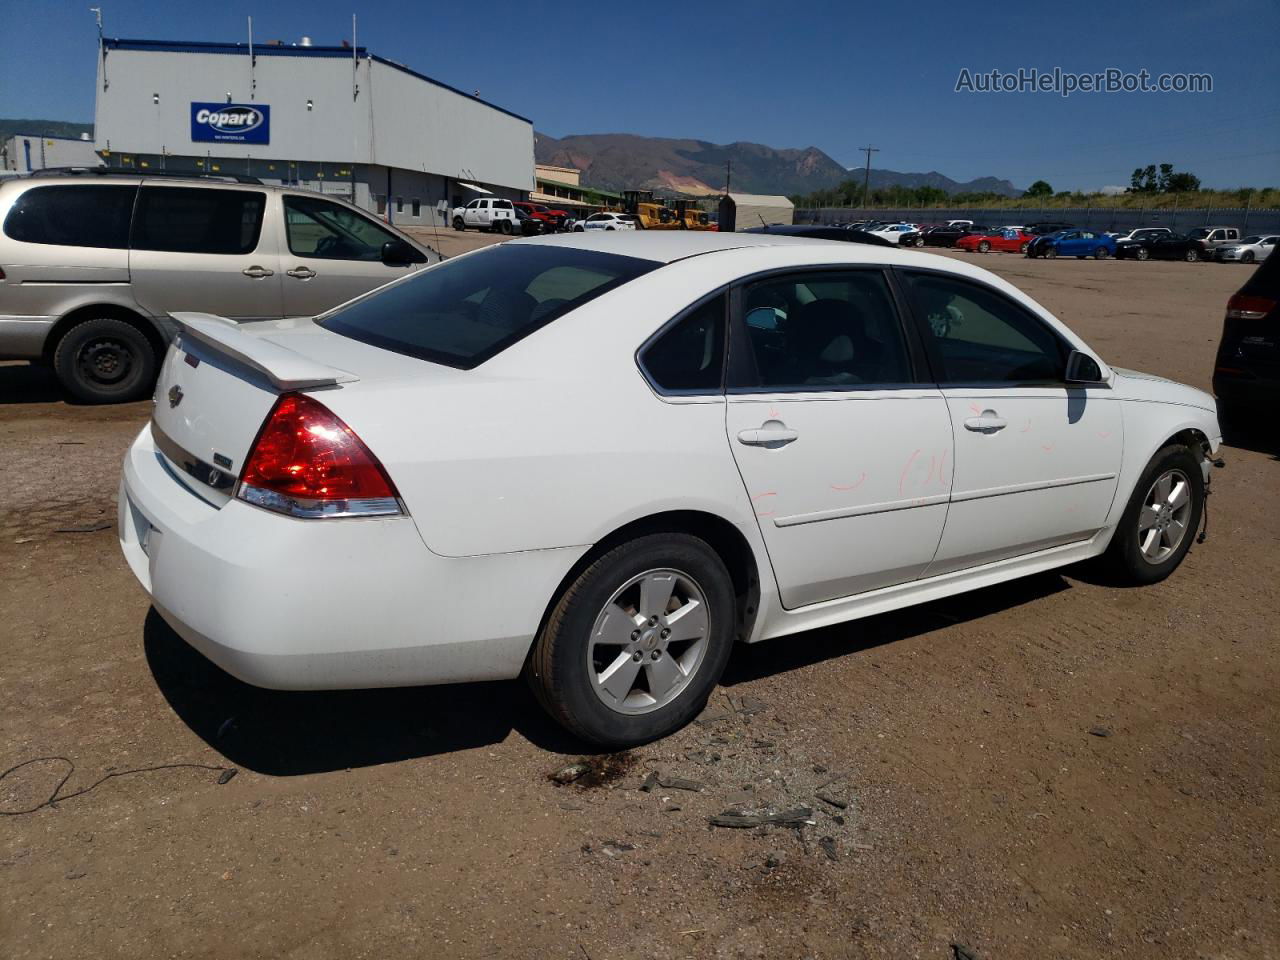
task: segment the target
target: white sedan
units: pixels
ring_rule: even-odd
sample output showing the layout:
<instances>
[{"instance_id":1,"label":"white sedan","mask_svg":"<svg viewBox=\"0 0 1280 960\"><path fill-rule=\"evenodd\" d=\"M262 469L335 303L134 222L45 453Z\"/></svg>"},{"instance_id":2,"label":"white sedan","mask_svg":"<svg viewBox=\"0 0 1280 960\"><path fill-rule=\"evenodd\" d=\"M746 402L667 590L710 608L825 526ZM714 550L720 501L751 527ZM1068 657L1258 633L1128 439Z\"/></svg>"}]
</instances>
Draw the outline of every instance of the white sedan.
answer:
<instances>
[{"instance_id":1,"label":"white sedan","mask_svg":"<svg viewBox=\"0 0 1280 960\"><path fill-rule=\"evenodd\" d=\"M1266 259L1274 252L1277 242L1280 242L1280 235L1253 235L1244 238L1238 243L1220 248L1217 252L1218 259L1225 261L1236 261L1248 264Z\"/></svg>"},{"instance_id":2,"label":"white sedan","mask_svg":"<svg viewBox=\"0 0 1280 960\"><path fill-rule=\"evenodd\" d=\"M679 728L702 710L735 644L789 636L1100 556L1119 580L1152 584L1174 571L1195 539L1220 430L1210 395L1157 377L1114 369L1045 309L999 277L960 261L856 244L737 233L646 232L619 238L575 235L512 241L447 260L317 317L240 326L207 314L178 314L181 332L162 366L153 418L127 452L118 507L122 552L161 615L189 643L241 680L275 689L351 688L504 679L524 674L549 712L580 737L611 746L644 742Z\"/></svg>"},{"instance_id":3,"label":"white sedan","mask_svg":"<svg viewBox=\"0 0 1280 960\"><path fill-rule=\"evenodd\" d=\"M572 232L609 231L633 231L637 229L638 218L628 214L612 212L598 212L575 224Z\"/></svg>"},{"instance_id":4,"label":"white sedan","mask_svg":"<svg viewBox=\"0 0 1280 960\"><path fill-rule=\"evenodd\" d=\"M894 224L882 224L862 228L864 232L870 233L896 244L900 242L904 234L918 231L918 225L907 223L896 223Z\"/></svg>"}]
</instances>

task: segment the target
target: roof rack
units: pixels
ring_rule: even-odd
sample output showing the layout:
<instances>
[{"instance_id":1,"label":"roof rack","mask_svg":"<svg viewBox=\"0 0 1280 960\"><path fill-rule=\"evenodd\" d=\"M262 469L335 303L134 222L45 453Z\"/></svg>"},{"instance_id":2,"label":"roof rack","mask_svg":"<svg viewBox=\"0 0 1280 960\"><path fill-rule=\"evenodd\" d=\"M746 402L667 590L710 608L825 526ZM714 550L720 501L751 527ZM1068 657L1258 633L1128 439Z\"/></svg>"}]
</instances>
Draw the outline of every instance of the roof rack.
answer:
<instances>
[{"instance_id":1,"label":"roof rack","mask_svg":"<svg viewBox=\"0 0 1280 960\"><path fill-rule=\"evenodd\" d=\"M132 171L102 166L96 167L69 167L53 167L32 171L27 175L31 177L48 176L132 176L148 178L209 179L228 181L245 184L262 185L262 179L250 175L213 173L186 172L159 170Z\"/></svg>"}]
</instances>

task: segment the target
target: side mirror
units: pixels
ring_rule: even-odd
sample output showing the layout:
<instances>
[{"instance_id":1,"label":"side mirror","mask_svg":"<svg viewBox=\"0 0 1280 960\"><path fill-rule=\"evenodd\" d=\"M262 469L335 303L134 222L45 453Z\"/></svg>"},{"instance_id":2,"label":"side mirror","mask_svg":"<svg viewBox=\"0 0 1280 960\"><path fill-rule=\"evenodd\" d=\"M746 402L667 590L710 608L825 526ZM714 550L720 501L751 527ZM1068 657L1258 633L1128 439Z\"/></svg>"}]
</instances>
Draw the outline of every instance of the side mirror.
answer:
<instances>
[{"instance_id":1,"label":"side mirror","mask_svg":"<svg viewBox=\"0 0 1280 960\"><path fill-rule=\"evenodd\" d=\"M1065 380L1069 383L1094 384L1105 382L1098 362L1082 352L1073 350L1069 355L1066 369Z\"/></svg>"},{"instance_id":2,"label":"side mirror","mask_svg":"<svg viewBox=\"0 0 1280 960\"><path fill-rule=\"evenodd\" d=\"M403 240L397 238L386 241L381 248L381 262L389 266L402 266L426 262L426 256L415 247Z\"/></svg>"}]
</instances>

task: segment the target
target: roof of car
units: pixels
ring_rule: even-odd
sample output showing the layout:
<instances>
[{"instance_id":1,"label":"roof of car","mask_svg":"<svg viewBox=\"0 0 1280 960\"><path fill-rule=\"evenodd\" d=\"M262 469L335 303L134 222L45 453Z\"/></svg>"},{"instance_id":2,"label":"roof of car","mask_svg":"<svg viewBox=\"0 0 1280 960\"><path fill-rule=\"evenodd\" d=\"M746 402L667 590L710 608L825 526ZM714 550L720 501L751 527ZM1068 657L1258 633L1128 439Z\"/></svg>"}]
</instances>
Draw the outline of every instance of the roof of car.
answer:
<instances>
[{"instance_id":1,"label":"roof of car","mask_svg":"<svg viewBox=\"0 0 1280 960\"><path fill-rule=\"evenodd\" d=\"M841 260L919 264L922 254L899 250L894 244L886 247L768 233L727 232L682 230L643 230L634 232L589 232L553 235L545 237L516 239L508 242L548 244L606 253L612 253L666 263L701 255L743 248L807 245L838 250Z\"/></svg>"}]
</instances>

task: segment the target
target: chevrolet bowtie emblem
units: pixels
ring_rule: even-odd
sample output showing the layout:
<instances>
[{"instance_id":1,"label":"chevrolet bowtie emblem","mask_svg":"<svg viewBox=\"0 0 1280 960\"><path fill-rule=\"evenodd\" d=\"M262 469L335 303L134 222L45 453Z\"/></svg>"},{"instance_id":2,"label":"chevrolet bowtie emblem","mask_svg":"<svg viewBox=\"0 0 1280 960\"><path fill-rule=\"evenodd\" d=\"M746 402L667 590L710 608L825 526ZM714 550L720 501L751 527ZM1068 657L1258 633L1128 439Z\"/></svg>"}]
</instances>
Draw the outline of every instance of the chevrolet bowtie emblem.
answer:
<instances>
[{"instance_id":1,"label":"chevrolet bowtie emblem","mask_svg":"<svg viewBox=\"0 0 1280 960\"><path fill-rule=\"evenodd\" d=\"M168 392L168 400L170 408L175 408L179 405L183 398L183 392L180 386L175 384L171 386Z\"/></svg>"}]
</instances>

